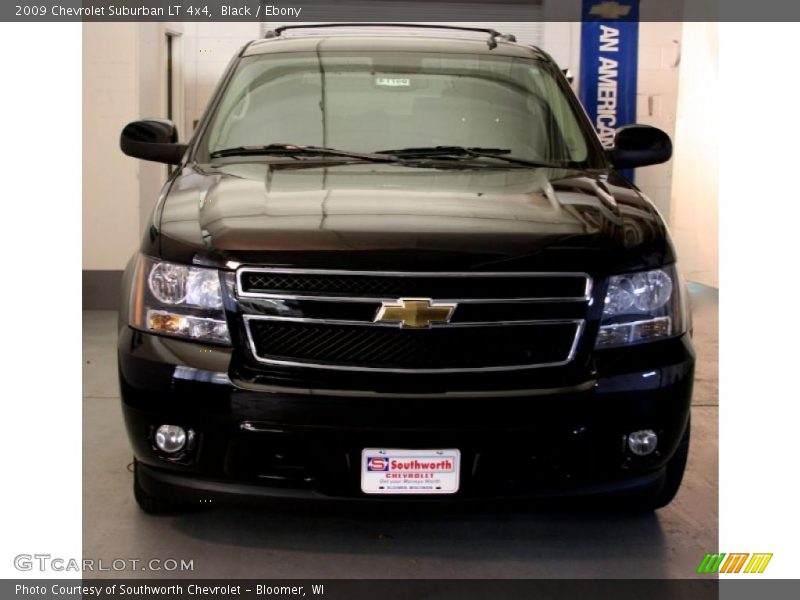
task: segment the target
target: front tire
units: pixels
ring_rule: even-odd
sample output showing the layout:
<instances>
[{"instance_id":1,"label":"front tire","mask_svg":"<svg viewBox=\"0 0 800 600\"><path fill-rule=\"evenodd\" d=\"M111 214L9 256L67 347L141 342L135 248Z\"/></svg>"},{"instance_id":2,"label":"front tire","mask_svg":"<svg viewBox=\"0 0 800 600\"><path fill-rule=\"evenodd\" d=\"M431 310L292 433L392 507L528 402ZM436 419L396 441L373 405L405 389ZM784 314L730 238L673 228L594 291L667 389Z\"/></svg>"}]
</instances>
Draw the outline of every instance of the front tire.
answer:
<instances>
[{"instance_id":1,"label":"front tire","mask_svg":"<svg viewBox=\"0 0 800 600\"><path fill-rule=\"evenodd\" d=\"M179 514L196 510L196 507L187 503L172 500L152 495L144 490L141 485L139 474L139 463L134 460L134 480L133 487L134 497L140 509L147 514L156 515L160 515Z\"/></svg>"},{"instance_id":2,"label":"front tire","mask_svg":"<svg viewBox=\"0 0 800 600\"><path fill-rule=\"evenodd\" d=\"M636 507L641 510L650 511L662 508L670 504L677 494L682 482L688 458L690 438L691 421L686 424L686 429L675 453L671 459L667 462L664 483L660 491L650 498L640 501Z\"/></svg>"}]
</instances>

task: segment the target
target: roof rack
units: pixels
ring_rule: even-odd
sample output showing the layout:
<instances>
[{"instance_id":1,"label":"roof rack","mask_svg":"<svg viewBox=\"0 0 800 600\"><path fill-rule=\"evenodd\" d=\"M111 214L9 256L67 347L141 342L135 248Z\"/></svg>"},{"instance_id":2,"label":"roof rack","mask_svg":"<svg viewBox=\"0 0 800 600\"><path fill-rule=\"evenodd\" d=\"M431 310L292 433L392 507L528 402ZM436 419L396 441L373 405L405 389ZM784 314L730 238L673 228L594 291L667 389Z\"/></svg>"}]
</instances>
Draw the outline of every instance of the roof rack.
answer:
<instances>
[{"instance_id":1,"label":"roof rack","mask_svg":"<svg viewBox=\"0 0 800 600\"><path fill-rule=\"evenodd\" d=\"M378 22L364 23L356 22L354 23L321 23L302 25L290 25L282 26L267 32L264 37L268 39L280 37L284 31L299 29L310 29L344 27L393 27L427 29L437 29L487 33L489 36L487 43L490 49L496 48L498 39L510 42L517 42L516 37L512 34L503 34L491 28L482 28L458 26L423 24L395 23L376 23Z\"/></svg>"}]
</instances>

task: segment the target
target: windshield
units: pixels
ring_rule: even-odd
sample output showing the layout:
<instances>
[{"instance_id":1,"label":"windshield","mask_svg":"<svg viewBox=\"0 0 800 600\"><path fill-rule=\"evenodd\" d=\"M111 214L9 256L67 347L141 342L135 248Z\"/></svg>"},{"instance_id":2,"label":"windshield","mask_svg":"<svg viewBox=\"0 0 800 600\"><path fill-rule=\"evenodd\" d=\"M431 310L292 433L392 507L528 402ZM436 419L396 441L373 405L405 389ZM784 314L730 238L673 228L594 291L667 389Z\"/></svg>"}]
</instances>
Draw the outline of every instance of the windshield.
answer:
<instances>
[{"instance_id":1,"label":"windshield","mask_svg":"<svg viewBox=\"0 0 800 600\"><path fill-rule=\"evenodd\" d=\"M588 165L596 150L589 145L574 109L547 64L540 60L494 55L445 54L408 52L310 53L263 54L244 58L238 66L199 145L198 160L206 160L212 153L227 149L274 144L293 144L333 148L354 152L372 152L443 146L495 149L520 160L569 165Z\"/></svg>"}]
</instances>

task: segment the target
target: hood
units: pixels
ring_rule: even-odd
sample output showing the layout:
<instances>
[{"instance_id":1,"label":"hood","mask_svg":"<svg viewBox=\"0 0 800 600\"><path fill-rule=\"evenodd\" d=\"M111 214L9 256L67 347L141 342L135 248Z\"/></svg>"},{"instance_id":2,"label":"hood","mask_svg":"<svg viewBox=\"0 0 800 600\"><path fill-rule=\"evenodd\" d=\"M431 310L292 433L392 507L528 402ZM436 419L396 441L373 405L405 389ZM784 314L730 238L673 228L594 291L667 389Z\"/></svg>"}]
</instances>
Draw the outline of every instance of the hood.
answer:
<instances>
[{"instance_id":1,"label":"hood","mask_svg":"<svg viewBox=\"0 0 800 600\"><path fill-rule=\"evenodd\" d=\"M235 268L239 263L312 268L433 271L438 270L580 270L595 274L660 265L674 260L664 224L654 208L632 185L612 173L543 169L422 169L393 164L350 164L299 168L289 163L233 162L212 166L186 168L175 177L159 208L160 214L143 250L172 261Z\"/></svg>"}]
</instances>

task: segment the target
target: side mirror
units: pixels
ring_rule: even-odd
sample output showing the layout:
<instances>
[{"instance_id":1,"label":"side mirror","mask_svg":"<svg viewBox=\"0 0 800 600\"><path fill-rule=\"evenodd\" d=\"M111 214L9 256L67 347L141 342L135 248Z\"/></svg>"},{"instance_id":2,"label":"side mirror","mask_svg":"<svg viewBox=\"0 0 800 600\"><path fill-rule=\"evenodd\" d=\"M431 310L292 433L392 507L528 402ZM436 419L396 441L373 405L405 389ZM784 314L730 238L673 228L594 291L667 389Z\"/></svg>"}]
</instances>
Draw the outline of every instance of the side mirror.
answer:
<instances>
[{"instance_id":1,"label":"side mirror","mask_svg":"<svg viewBox=\"0 0 800 600\"><path fill-rule=\"evenodd\" d=\"M121 134L120 141L121 150L127 155L136 158L169 164L179 164L188 146L184 144L177 143L178 133L174 123L165 119L149 119L132 122L125 126Z\"/></svg>"},{"instance_id":2,"label":"side mirror","mask_svg":"<svg viewBox=\"0 0 800 600\"><path fill-rule=\"evenodd\" d=\"M633 168L663 163L670 159L672 154L672 144L668 135L660 129L646 125L630 125L617 129L614 140L614 148L608 151L609 157L614 167L618 169Z\"/></svg>"}]
</instances>

